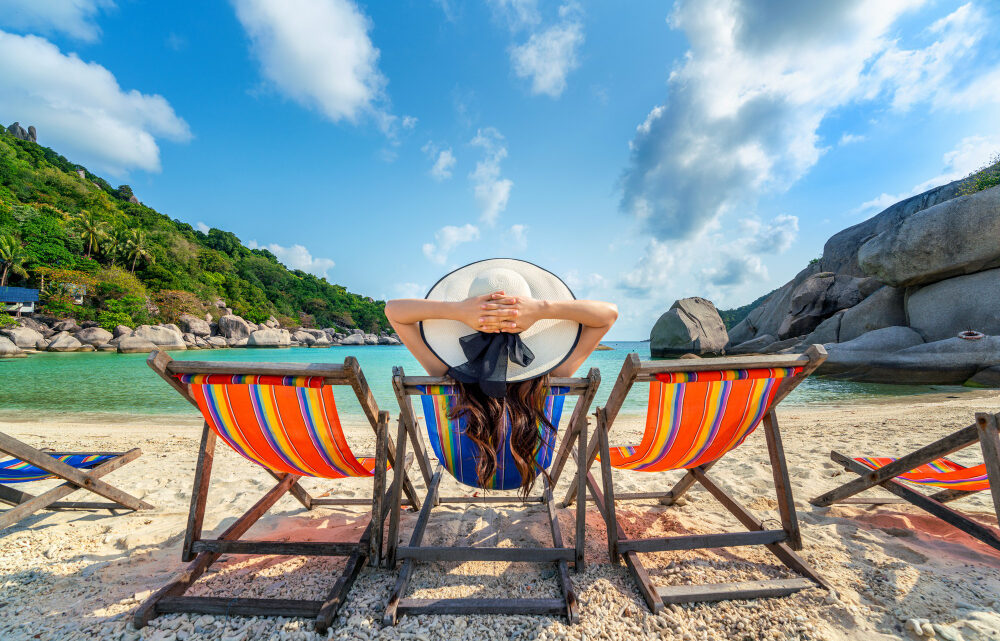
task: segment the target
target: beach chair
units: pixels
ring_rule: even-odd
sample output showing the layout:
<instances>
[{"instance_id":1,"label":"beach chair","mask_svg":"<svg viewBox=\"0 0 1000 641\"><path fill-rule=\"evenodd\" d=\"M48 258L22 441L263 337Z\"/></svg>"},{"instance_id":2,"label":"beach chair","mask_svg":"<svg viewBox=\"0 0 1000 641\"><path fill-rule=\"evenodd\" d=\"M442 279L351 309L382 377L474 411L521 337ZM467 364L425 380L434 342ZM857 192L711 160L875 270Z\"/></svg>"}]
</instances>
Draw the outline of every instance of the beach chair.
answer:
<instances>
[{"instance_id":1,"label":"beach chair","mask_svg":"<svg viewBox=\"0 0 1000 641\"><path fill-rule=\"evenodd\" d=\"M825 507L835 504L867 504L871 505L908 502L924 510L995 549L1000 550L1000 532L977 522L946 505L952 501L986 490L991 492L995 513L1000 518L1000 414L977 413L975 423L900 458L878 457L851 458L836 451L831 451L831 459L859 477L809 501L815 506ZM981 447L984 463L969 468L943 457L978 442ZM882 487L899 498L849 498L876 486ZM917 486L939 489L929 496L900 483L898 479Z\"/></svg>"},{"instance_id":2,"label":"beach chair","mask_svg":"<svg viewBox=\"0 0 1000 641\"><path fill-rule=\"evenodd\" d=\"M152 509L151 505L101 480L102 477L136 459L142 454L141 449L135 448L126 452L53 452L36 449L6 434L0 433L0 453L14 457L0 462L0 502L13 507L0 512L0 531L43 509L58 510L133 510ZM37 496L7 485L39 481L60 478L63 483ZM60 501L77 490L85 490L110 500L110 502Z\"/></svg>"},{"instance_id":3,"label":"beach chair","mask_svg":"<svg viewBox=\"0 0 1000 641\"><path fill-rule=\"evenodd\" d=\"M356 359L350 356L341 364L206 362L174 360L165 352L153 351L147 361L150 367L198 409L205 418L181 560L192 561L186 570L144 602L132 616L135 627L140 628L161 613L181 612L246 616L278 616L311 618L320 633L328 628L365 563L378 564L382 553L383 526L387 512L386 467L396 461L388 432L389 413L379 410ZM188 589L222 554L334 556L348 557L345 568L324 600L183 596ZM343 542L290 542L241 539L251 526L284 495L289 493L308 510L318 506L371 505L371 519L359 540ZM266 471L279 482L217 538L202 538L202 529L217 438ZM364 458L354 456L344 437L333 392L335 386L350 386L376 434L376 456ZM369 477L373 479L372 498L314 498L297 482L304 476L326 478ZM398 466L394 482L401 484L410 505L419 506L417 494L403 469L405 462Z\"/></svg>"},{"instance_id":4,"label":"beach chair","mask_svg":"<svg viewBox=\"0 0 1000 641\"><path fill-rule=\"evenodd\" d=\"M586 474L587 485L606 524L609 554L613 564L623 558L645 602L656 613L666 604L782 596L810 586L830 587L794 550L801 550L802 543L774 407L825 360L826 352L821 345L813 345L803 354L642 362L634 352L626 359L605 406L596 410L596 438L577 476ZM800 577L744 582L656 587L638 556L642 553L763 545ZM627 538L615 512L617 501L653 498L666 505L675 503L697 481L749 531L650 538ZM707 476L720 458L739 445L763 423L782 527L770 529ZM609 447L609 432L632 386L636 383L649 383L649 397L644 435L637 446ZM615 493L611 468L632 472L687 471L668 492ZM571 485L563 503L568 506L582 492L579 480ZM589 470L599 455L603 484L599 487Z\"/></svg>"},{"instance_id":5,"label":"beach chair","mask_svg":"<svg viewBox=\"0 0 1000 641\"><path fill-rule=\"evenodd\" d=\"M545 504L554 547L519 548L474 546L431 547L421 545L432 509L439 504L517 504L522 498L510 494L486 496L440 496L439 489L443 473L447 472L462 484L482 490L513 490L520 487L521 479L511 457L508 440L498 453L497 470L487 487L480 487L475 469L478 447L463 435L462 421L448 419L448 411L458 396L454 381L444 377L407 377L399 366L394 370L393 385L400 408L396 457L403 456L409 442L415 453L428 490L408 545L396 547L400 512L399 493L394 489L388 539L389 568L402 561L397 582L390 596L384 616L384 624L394 625L402 614L451 614L564 615L571 624L578 620L578 604L568 572L568 565L571 561L578 573L584 569L585 505L577 507L575 547L564 545L552 492L575 443L580 443L579 452L586 451L587 412L600 383L599 371L592 368L586 378L552 378L546 408L547 418L558 429L566 396L580 396L559 449L555 450L556 434L549 430L535 459L543 469L550 469L549 478L542 474L541 495L527 496L525 502ZM553 563L562 598L467 598L433 599L404 598L416 562L438 562L491 561ZM420 396L428 437L439 462L434 470L422 444L411 396Z\"/></svg>"}]
</instances>

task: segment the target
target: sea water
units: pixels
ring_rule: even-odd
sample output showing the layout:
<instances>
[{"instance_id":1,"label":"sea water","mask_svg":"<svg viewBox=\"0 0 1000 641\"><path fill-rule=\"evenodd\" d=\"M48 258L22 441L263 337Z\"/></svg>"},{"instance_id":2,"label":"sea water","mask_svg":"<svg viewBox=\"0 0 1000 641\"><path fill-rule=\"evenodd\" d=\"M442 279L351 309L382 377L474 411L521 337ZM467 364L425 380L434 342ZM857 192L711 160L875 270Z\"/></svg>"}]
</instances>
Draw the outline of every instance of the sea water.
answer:
<instances>
[{"instance_id":1,"label":"sea water","mask_svg":"<svg viewBox=\"0 0 1000 641\"><path fill-rule=\"evenodd\" d=\"M16 359L0 359L0 420L31 420L87 418L94 421L104 416L110 421L120 422L128 416L185 415L197 417L196 410L146 365L147 354L123 354L100 352L79 353L39 353ZM400 364L408 375L424 375L423 369L403 346L339 346L326 349L295 348L273 349L239 349L183 351L169 353L175 359L251 362L317 362L340 363L349 355L357 358L380 408L396 413L398 408L391 385L392 367ZM844 403L854 400L937 392L958 392L962 387L864 384L810 377L784 401L787 405ZM650 357L648 342L609 342L613 350L594 351L577 373L582 377L592 366L600 369L602 381L593 408L604 404L625 358L632 351L645 361ZM635 385L621 411L626 414L643 414L647 399L647 385ZM337 394L339 411L346 416L360 416L361 410L352 394L346 389Z\"/></svg>"}]
</instances>

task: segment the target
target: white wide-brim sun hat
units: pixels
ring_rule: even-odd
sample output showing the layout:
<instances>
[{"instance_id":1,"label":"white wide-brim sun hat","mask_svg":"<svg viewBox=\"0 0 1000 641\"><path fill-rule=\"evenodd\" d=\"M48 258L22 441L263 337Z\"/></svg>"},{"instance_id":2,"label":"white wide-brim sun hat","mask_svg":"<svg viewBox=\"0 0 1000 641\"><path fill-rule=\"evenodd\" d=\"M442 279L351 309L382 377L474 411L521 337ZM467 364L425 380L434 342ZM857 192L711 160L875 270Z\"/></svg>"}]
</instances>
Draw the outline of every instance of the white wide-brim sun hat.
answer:
<instances>
[{"instance_id":1,"label":"white wide-brim sun hat","mask_svg":"<svg viewBox=\"0 0 1000 641\"><path fill-rule=\"evenodd\" d=\"M509 296L558 301L576 299L571 290L558 276L527 261L505 258L494 258L476 262L457 269L440 279L425 296L427 300L458 301L502 290ZM523 381L541 376L553 370L568 358L578 342L582 328L578 322L544 318L519 334L521 339L534 355L534 359L525 367L508 360L506 380L510 382ZM429 319L421 322L421 336L434 354L450 367L456 367L468 361L458 339L478 332L461 321Z\"/></svg>"}]
</instances>

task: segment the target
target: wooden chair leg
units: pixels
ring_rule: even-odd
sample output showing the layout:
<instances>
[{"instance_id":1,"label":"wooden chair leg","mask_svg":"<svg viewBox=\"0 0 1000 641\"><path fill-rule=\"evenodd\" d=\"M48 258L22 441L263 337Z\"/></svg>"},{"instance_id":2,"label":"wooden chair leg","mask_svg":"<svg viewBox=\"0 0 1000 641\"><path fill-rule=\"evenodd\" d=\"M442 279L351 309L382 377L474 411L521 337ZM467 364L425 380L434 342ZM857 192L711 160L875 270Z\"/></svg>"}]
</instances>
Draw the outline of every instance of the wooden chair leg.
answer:
<instances>
[{"instance_id":1,"label":"wooden chair leg","mask_svg":"<svg viewBox=\"0 0 1000 641\"><path fill-rule=\"evenodd\" d=\"M568 573L567 562L559 559L556 563L556 572L565 605L565 611L568 623L572 625L578 621L578 605L572 582ZM547 479L544 479L544 494L554 548L564 548L563 541L553 496ZM581 498L580 503L585 503Z\"/></svg>"},{"instance_id":2,"label":"wooden chair leg","mask_svg":"<svg viewBox=\"0 0 1000 641\"><path fill-rule=\"evenodd\" d=\"M658 499L661 504L666 505L672 505L686 493L696 482L696 478L693 473L689 470L685 474L671 489L666 495ZM699 466L699 468L702 472L706 472L712 468L718 460Z\"/></svg>"},{"instance_id":3,"label":"wooden chair leg","mask_svg":"<svg viewBox=\"0 0 1000 641\"><path fill-rule=\"evenodd\" d=\"M437 494L444 469L439 465L431 480L428 491L409 542L409 547L420 547L432 509L437 503ZM400 570L396 584L389 598L383 617L383 625L396 625L398 618L398 610L400 601L406 590L414 568L415 560L407 557Z\"/></svg>"},{"instance_id":4,"label":"wooden chair leg","mask_svg":"<svg viewBox=\"0 0 1000 641\"><path fill-rule=\"evenodd\" d=\"M602 407L597 413L597 424L596 429L601 450L601 468L608 539L609 558L613 564L617 564L620 559L618 551L618 542L620 536L616 514L616 509L612 475L612 469L610 463L610 451L606 426L606 414Z\"/></svg>"},{"instance_id":5,"label":"wooden chair leg","mask_svg":"<svg viewBox=\"0 0 1000 641\"><path fill-rule=\"evenodd\" d=\"M201 538L208 492L214 459L214 451L217 437L215 433L206 422L203 427L203 431L199 449L199 453L195 471L194 484L191 497L188 521L182 548L182 561L189 562L195 557L192 547L194 541Z\"/></svg>"},{"instance_id":6,"label":"wooden chair leg","mask_svg":"<svg viewBox=\"0 0 1000 641\"><path fill-rule=\"evenodd\" d=\"M977 427L979 431L979 440L986 468L996 516L1000 521L1000 419L1000 415L981 413L976 414Z\"/></svg>"},{"instance_id":7,"label":"wooden chair leg","mask_svg":"<svg viewBox=\"0 0 1000 641\"><path fill-rule=\"evenodd\" d=\"M763 424L777 497L782 526L788 534L788 544L792 549L797 551L802 549L802 543L801 534L797 518L788 471L776 415L773 409L764 416Z\"/></svg>"},{"instance_id":8,"label":"wooden chair leg","mask_svg":"<svg viewBox=\"0 0 1000 641\"><path fill-rule=\"evenodd\" d=\"M578 486L576 516L576 533L575 546L576 552L575 571L579 573L584 571L585 567L586 521L586 497L587 493L586 484L586 475L583 467L585 454L587 450L588 430L588 422L584 420L577 438L576 459L578 467L576 479Z\"/></svg>"},{"instance_id":9,"label":"wooden chair leg","mask_svg":"<svg viewBox=\"0 0 1000 641\"><path fill-rule=\"evenodd\" d=\"M376 566L381 564L384 525L383 512L383 501L385 490L386 469L388 457L388 429L389 413L384 411L379 413L376 434L376 458L373 479L373 492L369 546L369 565ZM403 468L403 461L398 458L396 467Z\"/></svg>"},{"instance_id":10,"label":"wooden chair leg","mask_svg":"<svg viewBox=\"0 0 1000 641\"><path fill-rule=\"evenodd\" d=\"M393 467L393 475L392 492L389 505L390 513L390 519L388 537L388 549L384 566L390 569L396 567L396 550L398 546L398 530L401 516L402 486L402 476L405 472L405 466L398 465ZM400 461L406 461L406 453L408 434L402 415L400 416L397 428L396 453L395 460Z\"/></svg>"}]
</instances>

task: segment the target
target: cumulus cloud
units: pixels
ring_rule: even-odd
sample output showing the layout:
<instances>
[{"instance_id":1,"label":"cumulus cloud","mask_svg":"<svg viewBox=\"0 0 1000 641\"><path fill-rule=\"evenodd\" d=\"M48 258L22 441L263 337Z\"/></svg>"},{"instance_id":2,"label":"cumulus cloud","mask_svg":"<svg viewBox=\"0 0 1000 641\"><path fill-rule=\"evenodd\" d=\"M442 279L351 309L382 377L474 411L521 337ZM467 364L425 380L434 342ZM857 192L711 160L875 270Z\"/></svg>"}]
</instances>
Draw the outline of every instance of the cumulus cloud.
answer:
<instances>
[{"instance_id":1,"label":"cumulus cloud","mask_svg":"<svg viewBox=\"0 0 1000 641\"><path fill-rule=\"evenodd\" d=\"M745 284L756 281L762 281L767 279L768 273L759 256L753 255L744 255L740 256L732 256L726 259L720 266L703 269L703 275L709 284L718 286L731 287Z\"/></svg>"},{"instance_id":2,"label":"cumulus cloud","mask_svg":"<svg viewBox=\"0 0 1000 641\"><path fill-rule=\"evenodd\" d=\"M318 111L334 123L343 120L356 123L363 115L371 116L381 129L390 132L398 119L378 106L384 98L385 79L378 67L379 52L369 37L370 21L352 0L232 0L239 20L251 40L253 53L260 63L262 74L278 91L304 106Z\"/></svg>"},{"instance_id":3,"label":"cumulus cloud","mask_svg":"<svg viewBox=\"0 0 1000 641\"><path fill-rule=\"evenodd\" d=\"M408 115L404 115L401 120L401 124L404 129L414 129L418 121L416 117Z\"/></svg>"},{"instance_id":4,"label":"cumulus cloud","mask_svg":"<svg viewBox=\"0 0 1000 641\"><path fill-rule=\"evenodd\" d=\"M250 249L266 249L276 256L281 263L294 270L300 270L326 279L328 270L335 266L335 262L328 258L313 257L309 250L299 243L288 247L273 243L262 245L253 240L246 243Z\"/></svg>"},{"instance_id":5,"label":"cumulus cloud","mask_svg":"<svg viewBox=\"0 0 1000 641\"><path fill-rule=\"evenodd\" d=\"M488 226L494 225L500 214L506 209L513 183L510 179L502 178L500 163L508 155L503 136L493 126L477 130L477 135L471 140L470 144L483 150L483 158L476 163L475 169L470 175L474 190L475 198L480 209L480 220Z\"/></svg>"},{"instance_id":6,"label":"cumulus cloud","mask_svg":"<svg viewBox=\"0 0 1000 641\"><path fill-rule=\"evenodd\" d=\"M755 218L748 218L741 221L743 236L740 242L749 251L773 254L783 252L790 248L796 238L799 229L798 218L793 215L780 215L765 224Z\"/></svg>"},{"instance_id":7,"label":"cumulus cloud","mask_svg":"<svg viewBox=\"0 0 1000 641\"><path fill-rule=\"evenodd\" d=\"M468 223L462 226L444 226L435 233L435 239L433 243L425 243L422 248L424 255L431 261L438 264L444 264L452 250L461 244L480 239L480 232L478 227Z\"/></svg>"},{"instance_id":8,"label":"cumulus cloud","mask_svg":"<svg viewBox=\"0 0 1000 641\"><path fill-rule=\"evenodd\" d=\"M507 233L507 238L512 247L515 251L524 251L527 247L528 240L527 235L528 227L523 224L514 224L509 229Z\"/></svg>"},{"instance_id":9,"label":"cumulus cloud","mask_svg":"<svg viewBox=\"0 0 1000 641\"><path fill-rule=\"evenodd\" d=\"M176 141L187 141L192 137L187 123L177 115L165 97L121 88L112 72L99 64L84 62L75 54L64 54L51 42L36 36L20 36L0 31L0 112L12 120L19 120L23 126L35 125L44 144L57 148L65 155L116 175L121 175L131 169L160 171L158 137Z\"/></svg>"},{"instance_id":10,"label":"cumulus cloud","mask_svg":"<svg viewBox=\"0 0 1000 641\"><path fill-rule=\"evenodd\" d=\"M195 226L197 230L207 235L211 228L207 224L202 221L198 221Z\"/></svg>"},{"instance_id":11,"label":"cumulus cloud","mask_svg":"<svg viewBox=\"0 0 1000 641\"><path fill-rule=\"evenodd\" d=\"M894 194L883 193L863 203L854 209L851 213L869 215L879 212L900 201L928 190L967 176L989 162L1000 148L1000 137L977 136L964 137L956 147L943 155L941 172L915 185L909 190Z\"/></svg>"},{"instance_id":12,"label":"cumulus cloud","mask_svg":"<svg viewBox=\"0 0 1000 641\"><path fill-rule=\"evenodd\" d=\"M866 140L866 136L857 134L853 134L845 132L843 133L838 142L838 145L841 146L862 142Z\"/></svg>"},{"instance_id":13,"label":"cumulus cloud","mask_svg":"<svg viewBox=\"0 0 1000 641\"><path fill-rule=\"evenodd\" d=\"M100 11L115 8L114 0L5 0L0 11L0 24L13 30L39 32L45 34L61 33L72 38L86 42L94 42L99 39L101 32L95 20Z\"/></svg>"},{"instance_id":14,"label":"cumulus cloud","mask_svg":"<svg viewBox=\"0 0 1000 641\"><path fill-rule=\"evenodd\" d=\"M967 4L930 28L931 45L906 52L890 36L897 19L920 0L856 0L832 3L813 3L790 0L760 4L746 0L729 0L706 12L703 3L682 0L671 15L668 24L683 31L691 47L683 61L669 76L667 102L653 108L638 127L630 144L631 158L623 177L621 208L639 218L658 239L690 239L715 219L738 206L752 204L759 194L788 188L816 163L823 151L817 129L829 112L850 103L881 98L900 111L954 89L981 84L983 77L964 79L951 73L959 61L972 56L987 21ZM1000 90L980 90L980 99L987 100Z\"/></svg>"},{"instance_id":15,"label":"cumulus cloud","mask_svg":"<svg viewBox=\"0 0 1000 641\"><path fill-rule=\"evenodd\" d=\"M393 290L396 297L401 298L422 298L426 295L428 288L420 284L412 282L404 282L393 285Z\"/></svg>"},{"instance_id":16,"label":"cumulus cloud","mask_svg":"<svg viewBox=\"0 0 1000 641\"><path fill-rule=\"evenodd\" d=\"M507 26L513 31L524 29L538 25L541 21L537 0L488 0L495 16L506 22Z\"/></svg>"},{"instance_id":17,"label":"cumulus cloud","mask_svg":"<svg viewBox=\"0 0 1000 641\"><path fill-rule=\"evenodd\" d=\"M583 25L579 18L579 12L574 6L565 5L560 9L561 21L540 32L533 33L526 42L511 49L510 55L514 70L519 77L531 79L533 94L545 94L555 98L559 97L566 88L566 76L579 66L579 50L584 41Z\"/></svg>"},{"instance_id":18,"label":"cumulus cloud","mask_svg":"<svg viewBox=\"0 0 1000 641\"><path fill-rule=\"evenodd\" d=\"M428 142L422 147L422 151L434 161L429 173L436 181L442 181L452 177L452 169L456 163L456 159L450 147L442 149L432 142Z\"/></svg>"}]
</instances>

